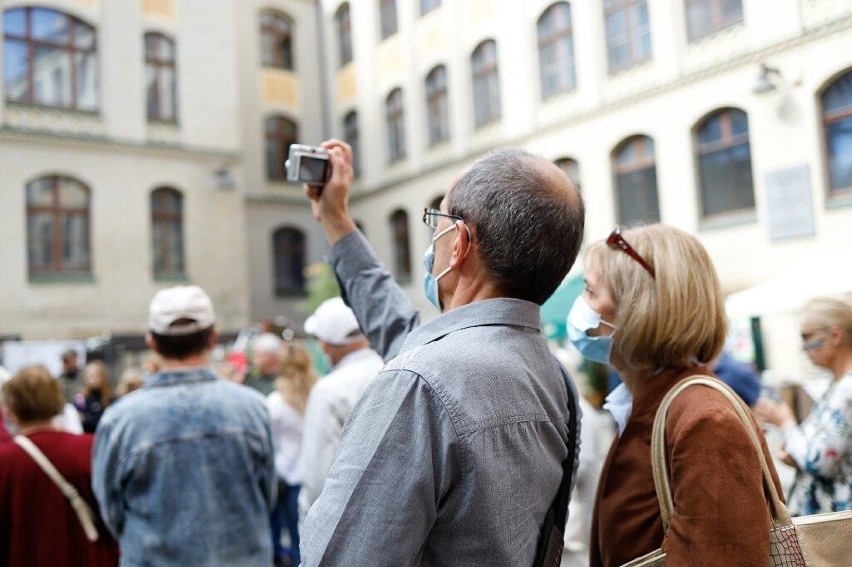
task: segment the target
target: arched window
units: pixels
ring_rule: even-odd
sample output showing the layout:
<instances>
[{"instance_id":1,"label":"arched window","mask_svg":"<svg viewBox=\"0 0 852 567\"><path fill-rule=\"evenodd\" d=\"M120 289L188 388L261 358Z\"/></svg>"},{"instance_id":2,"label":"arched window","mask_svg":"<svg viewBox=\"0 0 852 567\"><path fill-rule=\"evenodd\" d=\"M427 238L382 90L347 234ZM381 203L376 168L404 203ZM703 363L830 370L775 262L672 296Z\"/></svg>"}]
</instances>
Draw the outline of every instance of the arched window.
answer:
<instances>
[{"instance_id":1,"label":"arched window","mask_svg":"<svg viewBox=\"0 0 852 567\"><path fill-rule=\"evenodd\" d=\"M474 124L477 128L500 119L501 110L497 49L495 40L486 40L479 44L472 53L471 60L473 91Z\"/></svg>"},{"instance_id":2,"label":"arched window","mask_svg":"<svg viewBox=\"0 0 852 567\"><path fill-rule=\"evenodd\" d=\"M449 117L447 79L446 67L441 65L432 69L425 79L427 118L430 145L436 145L450 138L449 126Z\"/></svg>"},{"instance_id":3,"label":"arched window","mask_svg":"<svg viewBox=\"0 0 852 567\"><path fill-rule=\"evenodd\" d=\"M651 31L647 4L647 0L604 0L605 29L607 44L609 71L613 73L619 70L651 58Z\"/></svg>"},{"instance_id":4,"label":"arched window","mask_svg":"<svg viewBox=\"0 0 852 567\"><path fill-rule=\"evenodd\" d=\"M72 16L52 9L28 7L5 10L3 18L4 32L4 82L7 101L29 104L35 104L93 112L98 110L98 74L96 33L95 28Z\"/></svg>"},{"instance_id":5,"label":"arched window","mask_svg":"<svg viewBox=\"0 0 852 567\"><path fill-rule=\"evenodd\" d=\"M288 70L294 70L293 43L293 32L294 26L292 20L286 15L276 11L268 10L262 12L260 16L261 48L262 66Z\"/></svg>"},{"instance_id":6,"label":"arched window","mask_svg":"<svg viewBox=\"0 0 852 567\"><path fill-rule=\"evenodd\" d=\"M144 37L145 51L147 115L149 121L172 122L177 122L177 111L176 96L177 92L176 55L174 42L162 34L156 33L146 33Z\"/></svg>"},{"instance_id":7,"label":"arched window","mask_svg":"<svg viewBox=\"0 0 852 567\"><path fill-rule=\"evenodd\" d=\"M183 196L180 192L172 188L157 188L151 194L151 220L152 226L154 273L155 278L183 277L185 275L184 232Z\"/></svg>"},{"instance_id":8,"label":"arched window","mask_svg":"<svg viewBox=\"0 0 852 567\"><path fill-rule=\"evenodd\" d=\"M352 150L353 168L353 173L357 178L361 173L361 159L359 127L357 111L352 110L344 116L343 123L344 140L349 144Z\"/></svg>"},{"instance_id":9,"label":"arched window","mask_svg":"<svg viewBox=\"0 0 852 567\"><path fill-rule=\"evenodd\" d=\"M341 67L353 60L351 20L349 3L343 3L338 9L335 15L335 22L338 34L338 41L340 64Z\"/></svg>"},{"instance_id":10,"label":"arched window","mask_svg":"<svg viewBox=\"0 0 852 567\"><path fill-rule=\"evenodd\" d=\"M91 270L90 237L90 190L81 182L73 178L60 176L44 176L26 184L26 202L29 275L78 274L88 274Z\"/></svg>"},{"instance_id":11,"label":"arched window","mask_svg":"<svg viewBox=\"0 0 852 567\"><path fill-rule=\"evenodd\" d=\"M743 111L736 109L724 109L711 113L696 126L696 148L699 173L702 217L706 217L740 210L753 209L755 205L752 176L747 115Z\"/></svg>"},{"instance_id":12,"label":"arched window","mask_svg":"<svg viewBox=\"0 0 852 567\"><path fill-rule=\"evenodd\" d=\"M388 136L388 161L391 163L404 159L406 154L403 95L401 88L395 88L388 96L386 100L386 121Z\"/></svg>"},{"instance_id":13,"label":"arched window","mask_svg":"<svg viewBox=\"0 0 852 567\"><path fill-rule=\"evenodd\" d=\"M274 232L273 237L274 271L274 287L276 296L299 295L306 293L304 271L306 263L306 251L305 235L299 230L292 228L282 228Z\"/></svg>"},{"instance_id":14,"label":"arched window","mask_svg":"<svg viewBox=\"0 0 852 567\"><path fill-rule=\"evenodd\" d=\"M555 94L572 89L575 85L575 73L571 15L569 2L558 2L547 8L538 20L537 27L541 90L541 98L547 98Z\"/></svg>"},{"instance_id":15,"label":"arched window","mask_svg":"<svg viewBox=\"0 0 852 567\"><path fill-rule=\"evenodd\" d=\"M282 181L286 179L285 163L287 159L290 145L298 141L298 127L293 121L281 116L273 116L266 119L265 131L266 141L266 155L267 179Z\"/></svg>"},{"instance_id":16,"label":"arched window","mask_svg":"<svg viewBox=\"0 0 852 567\"><path fill-rule=\"evenodd\" d=\"M830 194L852 191L852 68L828 86L821 96L822 113L826 144L829 180L829 190Z\"/></svg>"},{"instance_id":17,"label":"arched window","mask_svg":"<svg viewBox=\"0 0 852 567\"><path fill-rule=\"evenodd\" d=\"M393 262L394 274L398 280L411 280L411 265L410 244L408 214L403 209L397 209L390 217L390 223L393 241Z\"/></svg>"},{"instance_id":18,"label":"arched window","mask_svg":"<svg viewBox=\"0 0 852 567\"><path fill-rule=\"evenodd\" d=\"M395 34L398 30L397 13L396 0L379 0L380 22L380 31L382 40Z\"/></svg>"},{"instance_id":19,"label":"arched window","mask_svg":"<svg viewBox=\"0 0 852 567\"><path fill-rule=\"evenodd\" d=\"M574 184L575 188L579 191L581 186L580 181L580 168L578 162L571 158L565 157L556 159L554 163L563 171Z\"/></svg>"},{"instance_id":20,"label":"arched window","mask_svg":"<svg viewBox=\"0 0 852 567\"><path fill-rule=\"evenodd\" d=\"M646 136L632 136L617 146L613 153L613 165L616 184L618 223L622 225L629 225L653 223L660 221L657 187L654 143L652 139Z\"/></svg>"},{"instance_id":21,"label":"arched window","mask_svg":"<svg viewBox=\"0 0 852 567\"><path fill-rule=\"evenodd\" d=\"M743 17L742 4L741 0L686 0L686 14L687 28L689 41L694 41L712 33L742 21Z\"/></svg>"}]
</instances>

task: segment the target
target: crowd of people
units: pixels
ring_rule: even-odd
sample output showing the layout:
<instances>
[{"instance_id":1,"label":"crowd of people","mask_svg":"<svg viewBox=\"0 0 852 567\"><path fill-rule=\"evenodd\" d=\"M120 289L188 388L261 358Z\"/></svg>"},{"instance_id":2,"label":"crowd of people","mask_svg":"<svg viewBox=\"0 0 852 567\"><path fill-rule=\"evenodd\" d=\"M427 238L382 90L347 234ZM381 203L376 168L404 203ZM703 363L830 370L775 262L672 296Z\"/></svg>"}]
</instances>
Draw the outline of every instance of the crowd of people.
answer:
<instances>
[{"instance_id":1,"label":"crowd of people","mask_svg":"<svg viewBox=\"0 0 852 567\"><path fill-rule=\"evenodd\" d=\"M319 378L315 358L304 342L268 332L254 338L250 373L212 363L219 336L213 302L200 286L176 286L159 291L150 302L146 344L156 356L147 369L124 371L114 394L107 366L95 360L80 368L75 351L63 353L63 372L55 377L36 364L3 379L0 437L0 564L13 566L202 565L553 565L562 551L547 529L572 494L563 565L619 566L664 546L669 565L692 565L709 556L715 565L768 565L771 518L758 453L731 402L715 389L694 385L673 400L664 423L674 511L667 525L661 517L649 450L654 419L664 397L687 377L722 375L754 411L753 421L779 427L784 443L781 458L798 470L788 504L795 515L852 508L852 305L842 300L820 297L804 307L801 323L803 348L814 364L832 372L831 387L800 426L789 406L756 398L759 388L736 373L736 365L721 356L727 325L719 278L705 249L694 236L662 224L615 231L585 248L584 291L567 314L568 340L585 359L613 367L621 381L604 404L611 418L586 403L541 334L539 307L566 277L578 253L585 227L582 196L557 166L521 150L503 150L476 161L457 178L438 208L425 210L423 220L434 232L424 259L423 293L441 314L424 324L408 296L384 268L348 213L353 157L347 144L333 139L323 144L330 154L332 177L325 186L305 189L330 245L329 258L343 295L323 302L305 322L304 332L317 341L332 370ZM769 448L761 437L759 447L770 466L770 481L782 492Z\"/></svg>"}]
</instances>

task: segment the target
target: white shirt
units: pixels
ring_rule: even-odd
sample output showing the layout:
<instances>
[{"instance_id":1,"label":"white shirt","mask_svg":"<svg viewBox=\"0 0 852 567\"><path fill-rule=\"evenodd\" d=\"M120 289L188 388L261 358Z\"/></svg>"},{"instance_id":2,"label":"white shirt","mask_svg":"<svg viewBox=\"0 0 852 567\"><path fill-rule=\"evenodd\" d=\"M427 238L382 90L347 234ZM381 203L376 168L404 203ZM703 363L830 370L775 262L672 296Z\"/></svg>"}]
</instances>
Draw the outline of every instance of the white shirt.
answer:
<instances>
[{"instance_id":1,"label":"white shirt","mask_svg":"<svg viewBox=\"0 0 852 567\"><path fill-rule=\"evenodd\" d=\"M300 460L300 469L302 485L299 497L300 518L304 518L308 510L320 495L327 475L335 458L342 430L348 416L374 376L380 371L385 363L374 350L366 347L346 355L328 375L317 382L310 393L304 418L304 430Z\"/></svg>"},{"instance_id":2,"label":"white shirt","mask_svg":"<svg viewBox=\"0 0 852 567\"><path fill-rule=\"evenodd\" d=\"M286 402L278 391L274 391L268 395L266 400L270 415L271 427L275 453L275 467L277 475L289 485L298 485L300 481L298 465L302 433L302 418L293 406Z\"/></svg>"}]
</instances>

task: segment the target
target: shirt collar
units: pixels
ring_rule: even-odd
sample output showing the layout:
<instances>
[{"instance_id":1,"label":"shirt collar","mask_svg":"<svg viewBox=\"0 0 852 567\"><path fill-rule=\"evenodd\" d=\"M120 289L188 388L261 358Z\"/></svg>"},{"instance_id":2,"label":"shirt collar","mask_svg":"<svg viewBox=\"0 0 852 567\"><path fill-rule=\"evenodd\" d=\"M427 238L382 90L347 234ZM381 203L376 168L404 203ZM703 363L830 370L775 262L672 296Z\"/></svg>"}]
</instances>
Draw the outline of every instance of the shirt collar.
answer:
<instances>
[{"instance_id":1,"label":"shirt collar","mask_svg":"<svg viewBox=\"0 0 852 567\"><path fill-rule=\"evenodd\" d=\"M540 333L540 313L538 304L523 300L508 298L497 298L477 301L454 309L418 327L408 335L402 347L401 352L430 343L454 332L467 328L494 325L520 327L536 333Z\"/></svg>"},{"instance_id":2,"label":"shirt collar","mask_svg":"<svg viewBox=\"0 0 852 567\"><path fill-rule=\"evenodd\" d=\"M146 386L165 385L178 382L183 382L207 380L215 380L217 377L208 366L197 366L167 370L162 370L150 376L146 381Z\"/></svg>"}]
</instances>

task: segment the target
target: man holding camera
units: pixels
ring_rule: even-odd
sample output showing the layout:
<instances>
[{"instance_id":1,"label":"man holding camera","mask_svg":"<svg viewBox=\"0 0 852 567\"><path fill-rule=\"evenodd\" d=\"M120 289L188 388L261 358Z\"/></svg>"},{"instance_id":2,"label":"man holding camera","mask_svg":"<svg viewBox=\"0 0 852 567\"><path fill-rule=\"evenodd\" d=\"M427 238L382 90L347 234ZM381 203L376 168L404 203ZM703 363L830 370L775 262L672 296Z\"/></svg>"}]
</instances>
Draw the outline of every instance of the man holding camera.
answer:
<instances>
[{"instance_id":1,"label":"man holding camera","mask_svg":"<svg viewBox=\"0 0 852 567\"><path fill-rule=\"evenodd\" d=\"M382 266L347 211L352 174L352 150L344 143L333 139L322 145L329 153L332 176L324 186L307 186L306 193L331 245L329 259L363 331L387 363L368 388L347 421L337 456L321 495L308 514L303 528L302 559L306 567L321 565L532 565L547 511L551 507L563 477L563 463L568 457L568 423L578 415L576 405L569 408L567 384L540 331L539 307L561 283L576 258L583 234L584 210L581 197L564 174L550 162L518 150L502 151L476 161L453 185L438 210L425 210L423 219L435 232L425 256L424 294L443 314L422 326L408 297Z\"/></svg>"}]
</instances>

